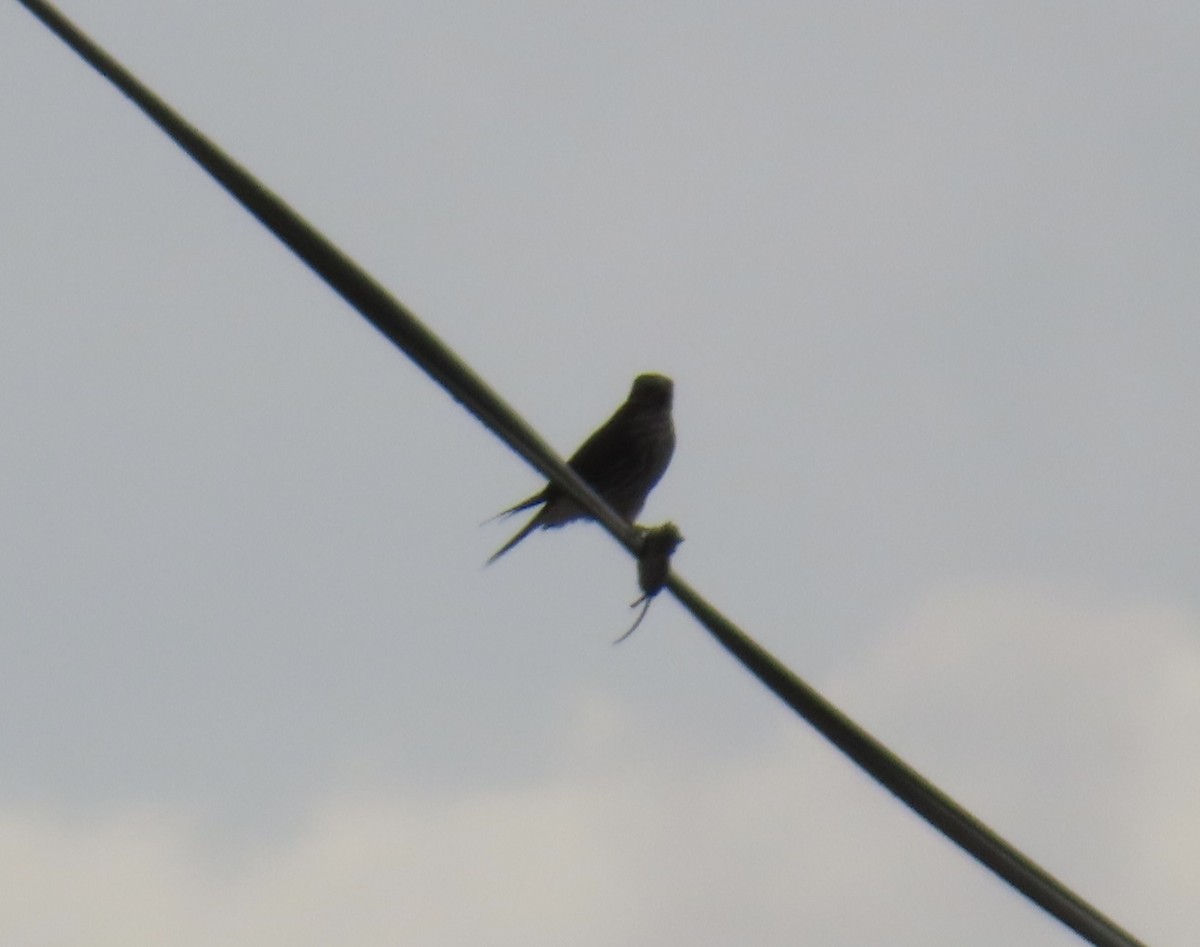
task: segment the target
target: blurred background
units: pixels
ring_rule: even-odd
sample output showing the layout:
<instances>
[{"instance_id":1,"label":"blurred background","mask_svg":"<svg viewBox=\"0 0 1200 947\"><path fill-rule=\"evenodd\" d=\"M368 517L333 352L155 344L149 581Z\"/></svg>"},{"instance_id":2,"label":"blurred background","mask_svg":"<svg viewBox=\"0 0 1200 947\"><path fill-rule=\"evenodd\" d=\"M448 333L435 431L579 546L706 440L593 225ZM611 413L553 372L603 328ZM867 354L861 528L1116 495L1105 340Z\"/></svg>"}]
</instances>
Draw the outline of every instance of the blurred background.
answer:
<instances>
[{"instance_id":1,"label":"blurred background","mask_svg":"<svg viewBox=\"0 0 1200 947\"><path fill-rule=\"evenodd\" d=\"M678 571L792 668L994 828L1149 944L1187 945L1199 924L1200 530L1197 382L1200 215L1200 9L1193 4L841 4L255 3L69 2L62 11L371 271L567 454L609 414L641 370L675 378L678 452L642 517L681 525ZM1069 945L1079 941L936 835L794 718L663 595L633 637L614 649L638 593L633 562L593 524L537 534L488 570L481 565L518 524L478 524L541 486L539 479L280 246L131 106L17 4L0 5L0 531L0 941L19 945L576 944Z\"/></svg>"}]
</instances>

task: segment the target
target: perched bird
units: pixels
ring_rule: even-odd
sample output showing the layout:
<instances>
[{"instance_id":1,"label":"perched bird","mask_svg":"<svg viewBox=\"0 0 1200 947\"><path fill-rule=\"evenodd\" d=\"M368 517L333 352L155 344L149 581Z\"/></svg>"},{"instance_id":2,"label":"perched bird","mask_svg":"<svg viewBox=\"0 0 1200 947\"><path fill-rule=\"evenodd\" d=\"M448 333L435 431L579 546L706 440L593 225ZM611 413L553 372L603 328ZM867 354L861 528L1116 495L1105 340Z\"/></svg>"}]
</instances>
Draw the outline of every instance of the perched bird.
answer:
<instances>
[{"instance_id":1,"label":"perched bird","mask_svg":"<svg viewBox=\"0 0 1200 947\"><path fill-rule=\"evenodd\" d=\"M653 599L664 587L670 568L670 559L675 550L683 542L683 537L677 526L670 521L660 526L643 531L638 552L638 575L639 585L643 593L630 607L643 606L634 623L615 643L619 643L631 635L645 617Z\"/></svg>"},{"instance_id":2,"label":"perched bird","mask_svg":"<svg viewBox=\"0 0 1200 947\"><path fill-rule=\"evenodd\" d=\"M632 523L641 510L651 490L663 475L673 454L675 438L671 414L673 387L672 380L660 374L642 374L635 379L628 398L606 423L588 438L568 461L568 465L624 519ZM552 483L538 493L499 514L505 516L540 505L540 509L526 525L488 560L489 565L536 529L555 527L589 515L575 502Z\"/></svg>"}]
</instances>

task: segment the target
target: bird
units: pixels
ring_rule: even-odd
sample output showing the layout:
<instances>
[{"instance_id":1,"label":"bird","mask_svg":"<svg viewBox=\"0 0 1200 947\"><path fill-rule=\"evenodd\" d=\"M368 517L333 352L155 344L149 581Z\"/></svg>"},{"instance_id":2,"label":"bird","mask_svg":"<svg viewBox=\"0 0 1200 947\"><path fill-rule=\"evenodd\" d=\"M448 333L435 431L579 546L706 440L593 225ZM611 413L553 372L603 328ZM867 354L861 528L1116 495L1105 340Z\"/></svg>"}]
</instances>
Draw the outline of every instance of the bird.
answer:
<instances>
[{"instance_id":1,"label":"bird","mask_svg":"<svg viewBox=\"0 0 1200 947\"><path fill-rule=\"evenodd\" d=\"M648 495L667 469L675 448L675 436L671 413L674 386L672 380L664 375L649 373L636 376L627 399L607 421L589 437L569 459L567 464L624 519L632 523L643 507ZM542 507L510 540L488 559L488 564L493 563L536 529L557 527L590 515L553 482L540 491L497 515L502 518L536 506Z\"/></svg>"},{"instance_id":2,"label":"bird","mask_svg":"<svg viewBox=\"0 0 1200 947\"><path fill-rule=\"evenodd\" d=\"M670 521L660 526L643 530L638 548L638 581L643 594L631 604L631 608L643 606L632 626L613 643L618 644L628 638L644 619L654 597L664 588L670 569L670 560L673 553L683 541L683 537L677 526Z\"/></svg>"}]
</instances>

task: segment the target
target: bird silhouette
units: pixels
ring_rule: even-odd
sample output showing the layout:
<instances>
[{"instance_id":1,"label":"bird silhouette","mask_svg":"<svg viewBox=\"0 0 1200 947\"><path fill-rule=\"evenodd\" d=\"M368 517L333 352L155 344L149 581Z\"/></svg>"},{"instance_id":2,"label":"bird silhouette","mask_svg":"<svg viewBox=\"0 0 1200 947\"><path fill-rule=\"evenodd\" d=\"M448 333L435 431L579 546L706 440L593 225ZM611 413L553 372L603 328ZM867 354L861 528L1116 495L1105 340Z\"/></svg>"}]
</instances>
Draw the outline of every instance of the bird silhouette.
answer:
<instances>
[{"instance_id":1,"label":"bird silhouette","mask_svg":"<svg viewBox=\"0 0 1200 947\"><path fill-rule=\"evenodd\" d=\"M643 507L649 493L665 472L674 451L675 437L672 419L673 382L664 375L644 373L635 379L627 399L608 420L587 439L566 463L624 519L632 523ZM497 515L502 518L540 505L541 509L503 546L488 559L489 565L536 529L556 527L590 516L573 500L551 482L543 490Z\"/></svg>"}]
</instances>

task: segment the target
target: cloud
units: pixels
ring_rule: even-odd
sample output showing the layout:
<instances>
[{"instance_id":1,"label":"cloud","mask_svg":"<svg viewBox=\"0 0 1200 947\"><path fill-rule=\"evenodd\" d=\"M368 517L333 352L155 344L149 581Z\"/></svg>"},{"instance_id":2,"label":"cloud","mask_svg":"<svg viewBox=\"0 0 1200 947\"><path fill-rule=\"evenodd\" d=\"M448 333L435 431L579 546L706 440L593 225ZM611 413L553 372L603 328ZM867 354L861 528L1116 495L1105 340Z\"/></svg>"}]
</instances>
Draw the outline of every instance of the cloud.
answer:
<instances>
[{"instance_id":1,"label":"cloud","mask_svg":"<svg viewBox=\"0 0 1200 947\"><path fill-rule=\"evenodd\" d=\"M955 851L803 728L785 719L766 748L720 760L683 759L660 751L619 698L592 693L581 698L565 726L561 766L542 781L432 793L347 786L314 803L306 819L290 835L229 851L209 844L203 820L177 810L127 809L79 817L28 805L0 812L0 942L18 944L152 945L493 944L736 943L1069 944L1077 941ZM1004 834L1151 943L1181 943L1200 921L1191 884L1200 873L1200 822L1194 807L1200 762L1191 737L1200 725L1200 669L1196 615L1156 605L1106 605L1026 587L995 585L945 590L914 608L828 688L842 704Z\"/></svg>"},{"instance_id":2,"label":"cloud","mask_svg":"<svg viewBox=\"0 0 1200 947\"><path fill-rule=\"evenodd\" d=\"M1101 591L1051 589L1036 583L982 582L941 590L915 607L830 689L845 708L944 789L1078 891L1152 943L1184 943L1200 919L1191 893L1200 871L1200 815L1193 804L1200 785L1200 754L1194 736L1200 726L1200 616L1182 607L1151 600L1115 600Z\"/></svg>"}]
</instances>

